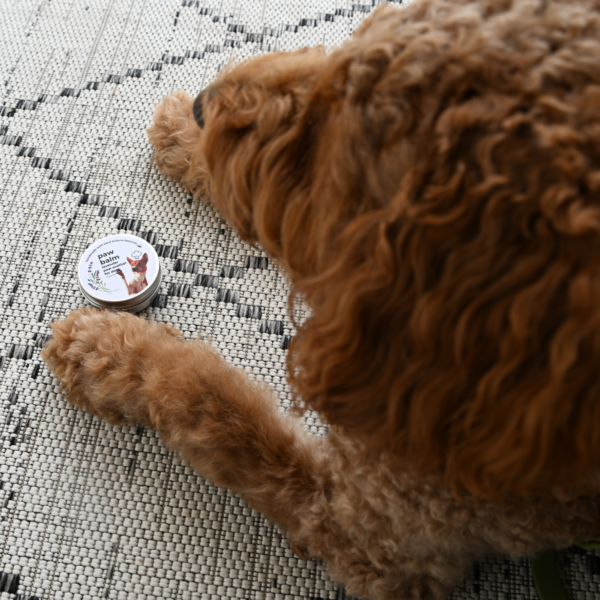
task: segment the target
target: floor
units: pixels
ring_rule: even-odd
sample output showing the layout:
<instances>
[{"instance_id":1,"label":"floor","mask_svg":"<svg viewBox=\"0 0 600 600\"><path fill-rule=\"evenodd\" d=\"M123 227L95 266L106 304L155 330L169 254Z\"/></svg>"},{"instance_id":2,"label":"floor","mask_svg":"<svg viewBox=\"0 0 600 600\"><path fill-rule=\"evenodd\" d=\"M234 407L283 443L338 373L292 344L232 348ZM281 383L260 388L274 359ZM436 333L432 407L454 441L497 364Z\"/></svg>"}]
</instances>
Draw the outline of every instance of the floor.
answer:
<instances>
[{"instance_id":1,"label":"floor","mask_svg":"<svg viewBox=\"0 0 600 600\"><path fill-rule=\"evenodd\" d=\"M379 1L356 4L337 0L0 0L0 600L136 599L207 600L242 598L261 600L344 599L344 594L317 563L296 559L282 534L236 496L200 477L168 450L151 430L110 426L69 406L38 355L50 332L49 323L86 303L77 284L76 269L80 254L94 239L120 232L138 235L152 243L161 258L164 276L159 296L141 316L177 326L187 338L209 335L228 359L277 388L283 409L291 403L284 372L285 350L294 331L286 312L287 281L264 255L244 245L224 221L190 199L183 189L163 179L151 162L152 152L145 133L155 104L167 93L182 88L195 95L227 62L266 52L322 43L330 47L342 42ZM493 555L477 564L452 597L472 600L524 600L536 598L527 559L515 563ZM572 550L558 556L569 598L599 599L600 559L596 553ZM304 423L316 436L327 433L311 413Z\"/></svg>"}]
</instances>

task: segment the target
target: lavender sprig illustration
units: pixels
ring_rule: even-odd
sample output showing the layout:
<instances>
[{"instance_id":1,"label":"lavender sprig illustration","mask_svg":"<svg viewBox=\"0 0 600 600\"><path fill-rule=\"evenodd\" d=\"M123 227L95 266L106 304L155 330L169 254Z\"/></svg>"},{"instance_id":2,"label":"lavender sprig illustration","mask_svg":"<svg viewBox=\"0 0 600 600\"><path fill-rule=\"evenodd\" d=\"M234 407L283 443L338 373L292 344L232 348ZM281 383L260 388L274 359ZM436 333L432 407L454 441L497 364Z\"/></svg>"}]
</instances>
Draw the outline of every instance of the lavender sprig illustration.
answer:
<instances>
[{"instance_id":1,"label":"lavender sprig illustration","mask_svg":"<svg viewBox=\"0 0 600 600\"><path fill-rule=\"evenodd\" d=\"M89 270L88 277L88 284L92 289L102 291L111 295L115 290L111 290L106 287L105 283L101 280L99 269L94 273Z\"/></svg>"}]
</instances>

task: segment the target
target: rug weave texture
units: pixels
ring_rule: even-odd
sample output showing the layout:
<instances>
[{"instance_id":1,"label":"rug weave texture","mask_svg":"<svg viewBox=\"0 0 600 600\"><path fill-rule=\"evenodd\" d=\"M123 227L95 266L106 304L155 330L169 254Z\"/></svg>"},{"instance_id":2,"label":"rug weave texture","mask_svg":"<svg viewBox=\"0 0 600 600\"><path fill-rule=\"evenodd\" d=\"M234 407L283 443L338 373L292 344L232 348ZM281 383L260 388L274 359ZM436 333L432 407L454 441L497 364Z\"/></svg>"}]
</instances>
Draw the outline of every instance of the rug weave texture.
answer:
<instances>
[{"instance_id":1,"label":"rug weave texture","mask_svg":"<svg viewBox=\"0 0 600 600\"><path fill-rule=\"evenodd\" d=\"M155 105L167 94L182 88L195 96L228 62L271 51L321 44L329 48L341 43L376 6L375 0L360 5L338 0L163 0L0 0L0 600L126 599L214 600L225 598L268 600L344 598L344 594L319 564L294 557L283 534L234 495L202 478L164 446L153 431L132 427L112 427L69 405L38 355L50 332L49 323L86 304L77 284L76 267L83 250L96 239L121 232L137 235L152 243L161 259L164 276L158 298L140 317L174 325L189 339L208 337L230 361L277 389L283 411L291 405L284 369L286 351L294 331L286 309L288 282L264 254L245 245L220 217L192 199L180 186L164 179L151 163L152 151L145 133ZM494 555L477 564L453 597L477 600L528 600L536 597L526 559L515 563ZM600 558L594 553L574 550L560 554L560 569L570 598L589 600L599 597ZM317 436L327 433L314 414L304 416L305 426Z\"/></svg>"}]
</instances>

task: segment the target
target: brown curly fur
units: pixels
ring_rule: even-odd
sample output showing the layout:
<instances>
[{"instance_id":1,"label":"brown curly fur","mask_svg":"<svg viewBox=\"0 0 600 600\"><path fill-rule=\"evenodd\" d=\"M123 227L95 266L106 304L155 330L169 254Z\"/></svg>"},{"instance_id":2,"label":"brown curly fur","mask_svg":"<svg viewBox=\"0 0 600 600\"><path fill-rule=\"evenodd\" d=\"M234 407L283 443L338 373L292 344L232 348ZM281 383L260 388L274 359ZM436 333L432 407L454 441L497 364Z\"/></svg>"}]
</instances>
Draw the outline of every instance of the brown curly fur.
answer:
<instances>
[{"instance_id":1,"label":"brown curly fur","mask_svg":"<svg viewBox=\"0 0 600 600\"><path fill-rule=\"evenodd\" d=\"M203 92L204 130L193 121L192 98L180 90L158 105L149 135L159 169L199 196L207 196L247 242L259 244L285 267L293 282L291 302L302 296L313 314L299 329L288 354L288 374L298 405L314 407L333 428L326 441L308 438L293 420L279 413L267 389L251 383L204 344L186 344L170 330L132 317L83 309L57 325L43 354L72 401L113 422L130 421L157 427L167 442L186 453L201 473L243 494L250 504L287 529L296 548L323 559L351 593L374 598L441 598L457 580L471 560L487 551L525 554L600 533L600 401L596 366L600 361L600 4L598 0L419 0L404 10L380 7L341 48L327 55L321 48L263 56L227 70Z\"/></svg>"}]
</instances>

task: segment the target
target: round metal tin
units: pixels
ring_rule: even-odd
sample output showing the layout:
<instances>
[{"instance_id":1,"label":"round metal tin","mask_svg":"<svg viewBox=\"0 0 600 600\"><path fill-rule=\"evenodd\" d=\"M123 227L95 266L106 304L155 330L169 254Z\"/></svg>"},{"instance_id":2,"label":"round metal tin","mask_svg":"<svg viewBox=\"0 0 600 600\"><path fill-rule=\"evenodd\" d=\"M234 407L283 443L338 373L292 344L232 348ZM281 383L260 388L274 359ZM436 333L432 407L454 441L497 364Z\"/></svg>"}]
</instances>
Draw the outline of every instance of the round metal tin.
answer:
<instances>
[{"instance_id":1,"label":"round metal tin","mask_svg":"<svg viewBox=\"0 0 600 600\"><path fill-rule=\"evenodd\" d=\"M87 300L95 307L138 312L150 305L158 293L162 277L162 271L158 255L152 246L143 239L129 235L114 235L97 240L86 249L81 258L78 267L78 277L80 289Z\"/></svg>"}]
</instances>

